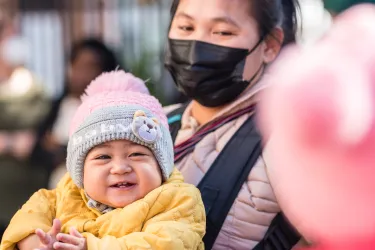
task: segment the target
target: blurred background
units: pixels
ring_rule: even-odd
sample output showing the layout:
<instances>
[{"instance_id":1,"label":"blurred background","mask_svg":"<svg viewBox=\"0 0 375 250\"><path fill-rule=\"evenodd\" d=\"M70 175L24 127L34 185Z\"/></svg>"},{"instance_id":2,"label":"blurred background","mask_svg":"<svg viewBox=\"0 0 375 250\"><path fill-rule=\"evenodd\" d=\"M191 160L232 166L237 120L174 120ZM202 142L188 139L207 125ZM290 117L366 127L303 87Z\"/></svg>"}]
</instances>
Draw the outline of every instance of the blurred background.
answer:
<instances>
[{"instance_id":1,"label":"blurred background","mask_svg":"<svg viewBox=\"0 0 375 250\"><path fill-rule=\"evenodd\" d=\"M80 103L79 97L83 92L88 83L102 72L122 68L144 79L149 79L148 86L153 94L165 105L186 101L177 92L169 75L163 68L163 54L170 17L169 10L172 0L0 0L0 235L17 209L39 188L53 188L58 180L65 171L65 155L70 119ZM335 15L359 1L353 0L299 0L301 7L301 13L298 18L298 43L306 47L321 37L329 28Z\"/></svg>"},{"instance_id":2,"label":"blurred background","mask_svg":"<svg viewBox=\"0 0 375 250\"><path fill-rule=\"evenodd\" d=\"M110 0L106 1L98 0L10 0L6 1L2 0L2 19L11 18L8 22L12 22L5 32L9 36L11 32L22 36L27 44L27 57L25 61L25 66L32 71L42 82L49 97L56 98L63 92L66 69L66 62L70 50L75 42L81 39L90 37L99 39L113 50L122 66L144 78L158 79L162 77L162 65L160 64L165 36L169 20L169 9L171 0L156 1L150 0ZM170 93L161 93L162 97L170 98Z\"/></svg>"}]
</instances>

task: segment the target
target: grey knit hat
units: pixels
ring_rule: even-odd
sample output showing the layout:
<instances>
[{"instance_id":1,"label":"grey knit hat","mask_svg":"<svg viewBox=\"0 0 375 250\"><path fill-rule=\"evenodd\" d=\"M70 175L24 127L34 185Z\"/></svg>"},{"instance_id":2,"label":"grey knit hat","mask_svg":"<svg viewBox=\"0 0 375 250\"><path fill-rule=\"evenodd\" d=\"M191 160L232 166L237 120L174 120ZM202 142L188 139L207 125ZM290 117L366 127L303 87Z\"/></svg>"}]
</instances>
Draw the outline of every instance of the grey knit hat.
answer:
<instances>
[{"instance_id":1,"label":"grey knit hat","mask_svg":"<svg viewBox=\"0 0 375 250\"><path fill-rule=\"evenodd\" d=\"M160 166L164 180L167 180L173 170L174 161L173 144L168 126L167 119L158 100L150 95L143 81L124 71L113 71L115 72L105 73L100 76L91 83L86 90L86 94L82 98L82 104L78 109L73 119L70 132L70 137L67 150L67 168L72 179L78 187L83 188L83 170L84 162L88 152L94 147L105 142L123 139L148 147L153 153Z\"/></svg>"}]
</instances>

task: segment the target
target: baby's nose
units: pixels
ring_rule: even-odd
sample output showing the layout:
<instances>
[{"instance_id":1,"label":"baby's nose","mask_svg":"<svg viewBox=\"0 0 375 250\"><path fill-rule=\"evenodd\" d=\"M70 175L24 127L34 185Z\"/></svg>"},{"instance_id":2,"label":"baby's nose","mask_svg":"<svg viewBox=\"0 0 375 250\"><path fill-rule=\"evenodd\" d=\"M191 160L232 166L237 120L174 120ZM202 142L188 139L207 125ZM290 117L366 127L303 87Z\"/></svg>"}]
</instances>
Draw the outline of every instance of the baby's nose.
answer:
<instances>
[{"instance_id":1,"label":"baby's nose","mask_svg":"<svg viewBox=\"0 0 375 250\"><path fill-rule=\"evenodd\" d=\"M132 167L128 164L124 162L115 162L111 170L112 174L123 174L132 172Z\"/></svg>"}]
</instances>

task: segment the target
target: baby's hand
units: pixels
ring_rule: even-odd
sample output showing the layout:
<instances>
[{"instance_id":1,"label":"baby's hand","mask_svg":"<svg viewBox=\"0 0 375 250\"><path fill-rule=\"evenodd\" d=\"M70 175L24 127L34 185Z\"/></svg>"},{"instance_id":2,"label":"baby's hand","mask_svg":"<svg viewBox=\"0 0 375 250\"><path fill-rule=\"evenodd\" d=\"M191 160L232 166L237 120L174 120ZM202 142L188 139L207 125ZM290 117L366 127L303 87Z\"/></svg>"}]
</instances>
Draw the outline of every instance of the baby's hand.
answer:
<instances>
[{"instance_id":1,"label":"baby's hand","mask_svg":"<svg viewBox=\"0 0 375 250\"><path fill-rule=\"evenodd\" d=\"M53 247L57 250L87 250L86 240L76 229L72 227L70 230L70 234L66 234L60 233L57 236L57 238L58 242L54 243Z\"/></svg>"},{"instance_id":2,"label":"baby's hand","mask_svg":"<svg viewBox=\"0 0 375 250\"><path fill-rule=\"evenodd\" d=\"M61 228L61 224L60 220L56 219L53 222L53 224L51 230L47 233L46 234L43 230L39 229L36 230L35 233L38 236L41 243L40 247L37 249L34 250L54 250L54 243L58 241L57 240L56 237L59 232L60 234Z\"/></svg>"}]
</instances>

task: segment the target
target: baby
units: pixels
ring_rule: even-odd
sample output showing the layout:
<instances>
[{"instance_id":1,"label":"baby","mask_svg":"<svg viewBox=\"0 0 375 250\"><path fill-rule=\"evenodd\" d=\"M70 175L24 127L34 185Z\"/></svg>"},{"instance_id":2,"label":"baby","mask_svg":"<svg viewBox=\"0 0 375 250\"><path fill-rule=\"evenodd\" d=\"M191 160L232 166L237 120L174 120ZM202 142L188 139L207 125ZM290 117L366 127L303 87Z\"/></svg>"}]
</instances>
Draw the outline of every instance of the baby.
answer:
<instances>
[{"instance_id":1,"label":"baby","mask_svg":"<svg viewBox=\"0 0 375 250\"><path fill-rule=\"evenodd\" d=\"M3 237L0 249L41 249L45 250L54 249L70 250L123 249L204 249L202 239L205 232L205 213L199 190L192 185L184 183L182 175L173 167L173 144L168 128L167 119L159 102L149 94L144 82L130 74L122 71L117 71L103 74L90 84L73 119L67 151L67 174L60 182L55 190L39 190L30 199L13 217Z\"/></svg>"}]
</instances>

